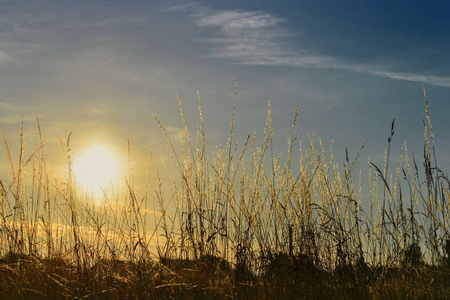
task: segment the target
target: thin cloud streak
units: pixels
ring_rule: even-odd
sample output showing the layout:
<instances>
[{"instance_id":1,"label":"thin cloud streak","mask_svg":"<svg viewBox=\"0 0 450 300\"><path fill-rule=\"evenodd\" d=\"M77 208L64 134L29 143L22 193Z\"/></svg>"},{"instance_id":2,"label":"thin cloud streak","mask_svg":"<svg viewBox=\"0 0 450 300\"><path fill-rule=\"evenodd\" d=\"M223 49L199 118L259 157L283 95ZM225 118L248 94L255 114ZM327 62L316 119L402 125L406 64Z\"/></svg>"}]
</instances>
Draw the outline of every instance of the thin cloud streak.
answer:
<instances>
[{"instance_id":1,"label":"thin cloud streak","mask_svg":"<svg viewBox=\"0 0 450 300\"><path fill-rule=\"evenodd\" d=\"M0 52L0 63L8 62L13 60L12 58L5 53L1 51Z\"/></svg>"},{"instance_id":2,"label":"thin cloud streak","mask_svg":"<svg viewBox=\"0 0 450 300\"><path fill-rule=\"evenodd\" d=\"M0 129L2 126L9 125L15 125L19 124L23 122L34 121L36 120L36 118L32 116L24 116L20 114L15 114L17 115L13 115L2 117L0 117Z\"/></svg>"},{"instance_id":3,"label":"thin cloud streak","mask_svg":"<svg viewBox=\"0 0 450 300\"><path fill-rule=\"evenodd\" d=\"M235 34L237 30L260 29L266 29L267 27L276 26L285 20L275 17L267 13L257 12L224 11L219 13L211 15L207 15L203 17L196 21L197 25L202 26L214 26L218 27L223 31L231 34Z\"/></svg>"},{"instance_id":4,"label":"thin cloud streak","mask_svg":"<svg viewBox=\"0 0 450 300\"><path fill-rule=\"evenodd\" d=\"M17 105L0 100L0 127L4 126L15 125L21 124L23 120L23 122L36 121L36 115L34 111L30 107Z\"/></svg>"},{"instance_id":5,"label":"thin cloud streak","mask_svg":"<svg viewBox=\"0 0 450 300\"><path fill-rule=\"evenodd\" d=\"M398 72L378 71L371 71L370 74L392 79L408 81L427 83L433 85L437 86L450 87L450 77L427 76L405 73Z\"/></svg>"},{"instance_id":6,"label":"thin cloud streak","mask_svg":"<svg viewBox=\"0 0 450 300\"><path fill-rule=\"evenodd\" d=\"M198 5L199 4L193 3L185 3L187 4L182 4L173 6L167 9L163 10L163 12L168 12L181 11L185 11L194 7Z\"/></svg>"},{"instance_id":7,"label":"thin cloud streak","mask_svg":"<svg viewBox=\"0 0 450 300\"><path fill-rule=\"evenodd\" d=\"M246 65L308 67L328 69L338 69L373 75L380 77L404 81L420 82L436 86L450 87L450 77L431 76L382 70L377 66L354 64L342 62L332 57L312 55L292 48L285 39L299 36L283 26L285 20L260 11L247 12L239 11L221 11L217 12L197 7L197 14L190 16L195 19L194 23L199 27L216 29L215 36L205 41L212 45L212 52L209 57L229 59L234 63Z\"/></svg>"}]
</instances>

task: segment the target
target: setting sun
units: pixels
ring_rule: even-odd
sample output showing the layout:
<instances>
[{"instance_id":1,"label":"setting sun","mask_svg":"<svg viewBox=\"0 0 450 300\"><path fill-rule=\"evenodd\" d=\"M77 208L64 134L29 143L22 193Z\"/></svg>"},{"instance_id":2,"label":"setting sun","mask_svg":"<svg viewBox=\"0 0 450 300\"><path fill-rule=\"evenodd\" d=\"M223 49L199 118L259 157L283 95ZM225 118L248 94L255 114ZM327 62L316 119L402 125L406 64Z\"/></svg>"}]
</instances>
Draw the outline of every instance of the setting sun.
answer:
<instances>
[{"instance_id":1,"label":"setting sun","mask_svg":"<svg viewBox=\"0 0 450 300\"><path fill-rule=\"evenodd\" d=\"M105 189L119 174L119 165L117 160L109 149L103 146L94 146L80 153L79 157L75 157L73 168L74 173L77 184L84 189L96 196L102 195L102 189Z\"/></svg>"}]
</instances>

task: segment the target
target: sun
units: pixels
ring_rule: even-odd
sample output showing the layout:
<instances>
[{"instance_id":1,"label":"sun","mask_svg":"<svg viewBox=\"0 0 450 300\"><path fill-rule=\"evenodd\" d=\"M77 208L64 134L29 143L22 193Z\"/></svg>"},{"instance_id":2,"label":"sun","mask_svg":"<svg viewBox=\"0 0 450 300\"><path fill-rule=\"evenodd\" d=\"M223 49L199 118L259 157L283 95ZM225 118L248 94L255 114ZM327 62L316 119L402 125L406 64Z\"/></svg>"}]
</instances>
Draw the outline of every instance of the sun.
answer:
<instances>
[{"instance_id":1,"label":"sun","mask_svg":"<svg viewBox=\"0 0 450 300\"><path fill-rule=\"evenodd\" d=\"M77 156L75 156L73 164L73 170L76 183L87 192L91 193L95 196L101 196L103 192L118 176L120 170L118 160L108 148L104 146L99 145L95 146L92 146L82 152Z\"/></svg>"}]
</instances>

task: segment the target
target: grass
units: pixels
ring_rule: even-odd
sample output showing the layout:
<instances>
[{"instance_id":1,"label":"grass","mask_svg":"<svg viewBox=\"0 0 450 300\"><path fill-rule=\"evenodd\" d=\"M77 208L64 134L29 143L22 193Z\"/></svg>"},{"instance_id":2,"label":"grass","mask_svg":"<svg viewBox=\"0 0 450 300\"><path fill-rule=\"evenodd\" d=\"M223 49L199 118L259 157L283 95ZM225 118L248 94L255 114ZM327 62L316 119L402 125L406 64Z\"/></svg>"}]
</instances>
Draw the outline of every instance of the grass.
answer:
<instances>
[{"instance_id":1,"label":"grass","mask_svg":"<svg viewBox=\"0 0 450 300\"><path fill-rule=\"evenodd\" d=\"M427 98L425 94L424 151L421 164L403 147L398 165L393 169L389 150L395 133L392 121L383 167L368 162L369 178L368 190L362 190L361 175L355 167L364 147L351 159L347 151L343 171L335 161L332 148L326 152L320 139L310 137L307 145L296 144L295 135L298 106L293 117L292 136L284 163L281 157L272 157L273 135L270 102L262 142L258 142L254 133L249 134L242 147L237 146L234 136L237 86L235 88L230 131L226 146L217 148L211 153L207 151L200 95L196 131L190 131L179 99L183 127L178 145L174 145L162 123L155 117L167 141L166 149L177 172L170 187L161 177L159 164L152 168L157 174L156 185L138 194L131 176L126 180L127 196L112 196L100 206L93 205L91 199L79 191L74 180L69 138L63 144L66 160L66 180L54 181L48 175L45 154L45 143L38 118L35 145L31 157L25 157L23 125L21 132L18 164L14 165L6 137L2 130L7 159L10 165L10 177L0 179L0 299L296 299L449 299L450 292L449 180L443 171L439 169L434 149L434 139ZM157 211L150 220L148 212L154 204ZM111 205L114 201L121 203L118 207Z\"/></svg>"}]
</instances>

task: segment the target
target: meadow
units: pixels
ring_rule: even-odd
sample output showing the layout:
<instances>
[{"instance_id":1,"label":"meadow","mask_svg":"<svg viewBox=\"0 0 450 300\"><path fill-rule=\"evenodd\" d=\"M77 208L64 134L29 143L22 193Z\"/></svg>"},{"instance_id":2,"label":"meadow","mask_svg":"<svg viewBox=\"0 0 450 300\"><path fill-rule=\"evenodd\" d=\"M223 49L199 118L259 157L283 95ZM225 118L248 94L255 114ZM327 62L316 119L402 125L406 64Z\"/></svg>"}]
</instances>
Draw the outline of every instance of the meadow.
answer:
<instances>
[{"instance_id":1,"label":"meadow","mask_svg":"<svg viewBox=\"0 0 450 300\"><path fill-rule=\"evenodd\" d=\"M22 125L18 162L13 161L7 138L2 130L6 156L0 159L9 161L10 176L0 179L0 299L450 299L450 220L449 211L450 183L446 174L439 167L434 147L434 135L425 94L424 131L417 134L424 139L423 157L410 156L405 146L394 163L390 155L395 123L387 124L387 139L384 166L368 162L368 184L364 190L357 164L364 152L364 144L358 153L346 153L345 162L335 162L333 149L324 149L321 140L311 136L307 145L295 139L298 105L292 117L292 136L285 157L274 157L271 151L273 136L270 101L262 140L257 140L254 131L238 147L234 138L237 85L231 114L230 133L225 146L207 147L200 95L196 131L190 131L179 99L182 126L180 139L171 139L163 124L155 117L166 139L166 148L175 172L172 183L163 180L157 163L150 166L156 174L154 182L143 191L137 191L131 177L126 182L127 192L123 195L106 195L102 205L94 205L88 196L79 191L73 175L70 136L64 141L66 178L57 182L48 175L44 138L38 118L35 144L30 156L25 156Z\"/></svg>"}]
</instances>

